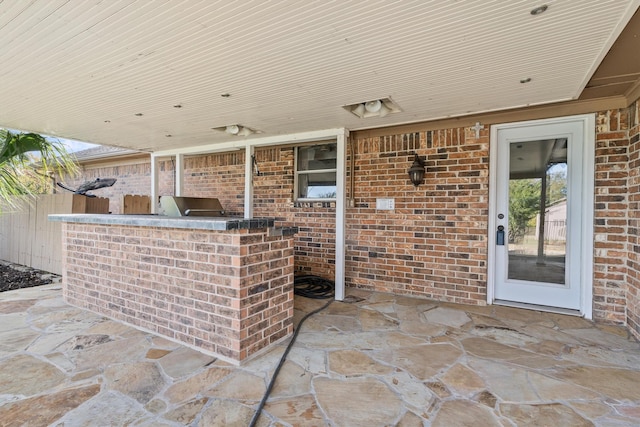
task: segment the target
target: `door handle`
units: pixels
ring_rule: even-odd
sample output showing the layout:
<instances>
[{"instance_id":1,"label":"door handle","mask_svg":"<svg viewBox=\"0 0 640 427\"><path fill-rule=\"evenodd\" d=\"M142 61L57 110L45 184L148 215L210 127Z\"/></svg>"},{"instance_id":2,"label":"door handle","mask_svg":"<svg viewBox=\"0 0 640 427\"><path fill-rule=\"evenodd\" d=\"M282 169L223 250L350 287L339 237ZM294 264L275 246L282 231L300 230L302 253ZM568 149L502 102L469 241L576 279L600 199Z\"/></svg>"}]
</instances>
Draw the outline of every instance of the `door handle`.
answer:
<instances>
[{"instance_id":1,"label":"door handle","mask_svg":"<svg viewBox=\"0 0 640 427\"><path fill-rule=\"evenodd\" d=\"M505 237L504 226L500 225L497 229L496 244L499 245L504 245L505 243L504 239Z\"/></svg>"}]
</instances>

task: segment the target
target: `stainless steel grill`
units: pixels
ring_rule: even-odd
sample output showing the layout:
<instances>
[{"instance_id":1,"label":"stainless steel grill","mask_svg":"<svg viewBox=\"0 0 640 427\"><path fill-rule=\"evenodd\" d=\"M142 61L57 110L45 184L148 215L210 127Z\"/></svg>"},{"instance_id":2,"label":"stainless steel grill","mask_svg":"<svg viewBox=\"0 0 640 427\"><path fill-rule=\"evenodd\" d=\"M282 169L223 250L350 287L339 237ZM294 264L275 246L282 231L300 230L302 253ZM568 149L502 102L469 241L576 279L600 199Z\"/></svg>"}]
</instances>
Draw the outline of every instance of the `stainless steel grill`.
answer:
<instances>
[{"instance_id":1,"label":"stainless steel grill","mask_svg":"<svg viewBox=\"0 0 640 427\"><path fill-rule=\"evenodd\" d=\"M186 216L196 216L217 217L224 216L225 212L220 202L217 198L180 197L176 196L161 196L160 201L161 210L164 215L175 217Z\"/></svg>"}]
</instances>

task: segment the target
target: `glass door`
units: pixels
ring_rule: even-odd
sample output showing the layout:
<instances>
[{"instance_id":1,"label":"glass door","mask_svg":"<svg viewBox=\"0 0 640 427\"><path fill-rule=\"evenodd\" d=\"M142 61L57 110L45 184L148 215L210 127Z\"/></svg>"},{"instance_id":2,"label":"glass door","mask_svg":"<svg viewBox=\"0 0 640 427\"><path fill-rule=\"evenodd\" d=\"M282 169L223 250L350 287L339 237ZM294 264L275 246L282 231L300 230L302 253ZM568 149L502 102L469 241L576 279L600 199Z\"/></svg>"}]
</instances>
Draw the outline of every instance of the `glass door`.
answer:
<instances>
[{"instance_id":1,"label":"glass door","mask_svg":"<svg viewBox=\"0 0 640 427\"><path fill-rule=\"evenodd\" d=\"M496 177L495 236L494 246L495 272L494 300L576 310L581 309L581 257L582 235L583 150L582 144L583 122L556 123L524 126L498 130L497 141Z\"/></svg>"}]
</instances>

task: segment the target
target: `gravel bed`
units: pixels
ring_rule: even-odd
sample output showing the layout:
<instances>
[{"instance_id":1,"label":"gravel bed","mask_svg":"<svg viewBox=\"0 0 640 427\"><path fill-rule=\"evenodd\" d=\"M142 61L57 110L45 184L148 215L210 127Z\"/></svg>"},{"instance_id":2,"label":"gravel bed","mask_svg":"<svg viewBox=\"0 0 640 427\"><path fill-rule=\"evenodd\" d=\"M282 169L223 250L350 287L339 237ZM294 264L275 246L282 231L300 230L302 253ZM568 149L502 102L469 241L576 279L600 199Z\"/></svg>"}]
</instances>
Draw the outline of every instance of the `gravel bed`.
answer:
<instances>
[{"instance_id":1,"label":"gravel bed","mask_svg":"<svg viewBox=\"0 0 640 427\"><path fill-rule=\"evenodd\" d=\"M60 282L60 276L40 270L35 269L21 265L15 264L0 260L0 292L43 285Z\"/></svg>"}]
</instances>

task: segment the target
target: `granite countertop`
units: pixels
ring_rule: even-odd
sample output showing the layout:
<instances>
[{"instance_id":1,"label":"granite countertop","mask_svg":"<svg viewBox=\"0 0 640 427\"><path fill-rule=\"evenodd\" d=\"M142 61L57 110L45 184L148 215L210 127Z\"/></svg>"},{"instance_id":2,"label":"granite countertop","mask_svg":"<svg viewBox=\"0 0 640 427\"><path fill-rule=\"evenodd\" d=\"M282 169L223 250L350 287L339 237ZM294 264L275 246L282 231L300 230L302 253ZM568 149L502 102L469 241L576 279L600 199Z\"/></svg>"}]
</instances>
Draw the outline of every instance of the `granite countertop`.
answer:
<instances>
[{"instance_id":1,"label":"granite countertop","mask_svg":"<svg viewBox=\"0 0 640 427\"><path fill-rule=\"evenodd\" d=\"M222 231L240 229L264 229L274 227L275 220L272 218L263 218L247 219L236 217L172 217L161 215L131 215L97 214L52 214L47 217L51 221L80 223L126 225L155 227L210 230L220 230Z\"/></svg>"}]
</instances>

